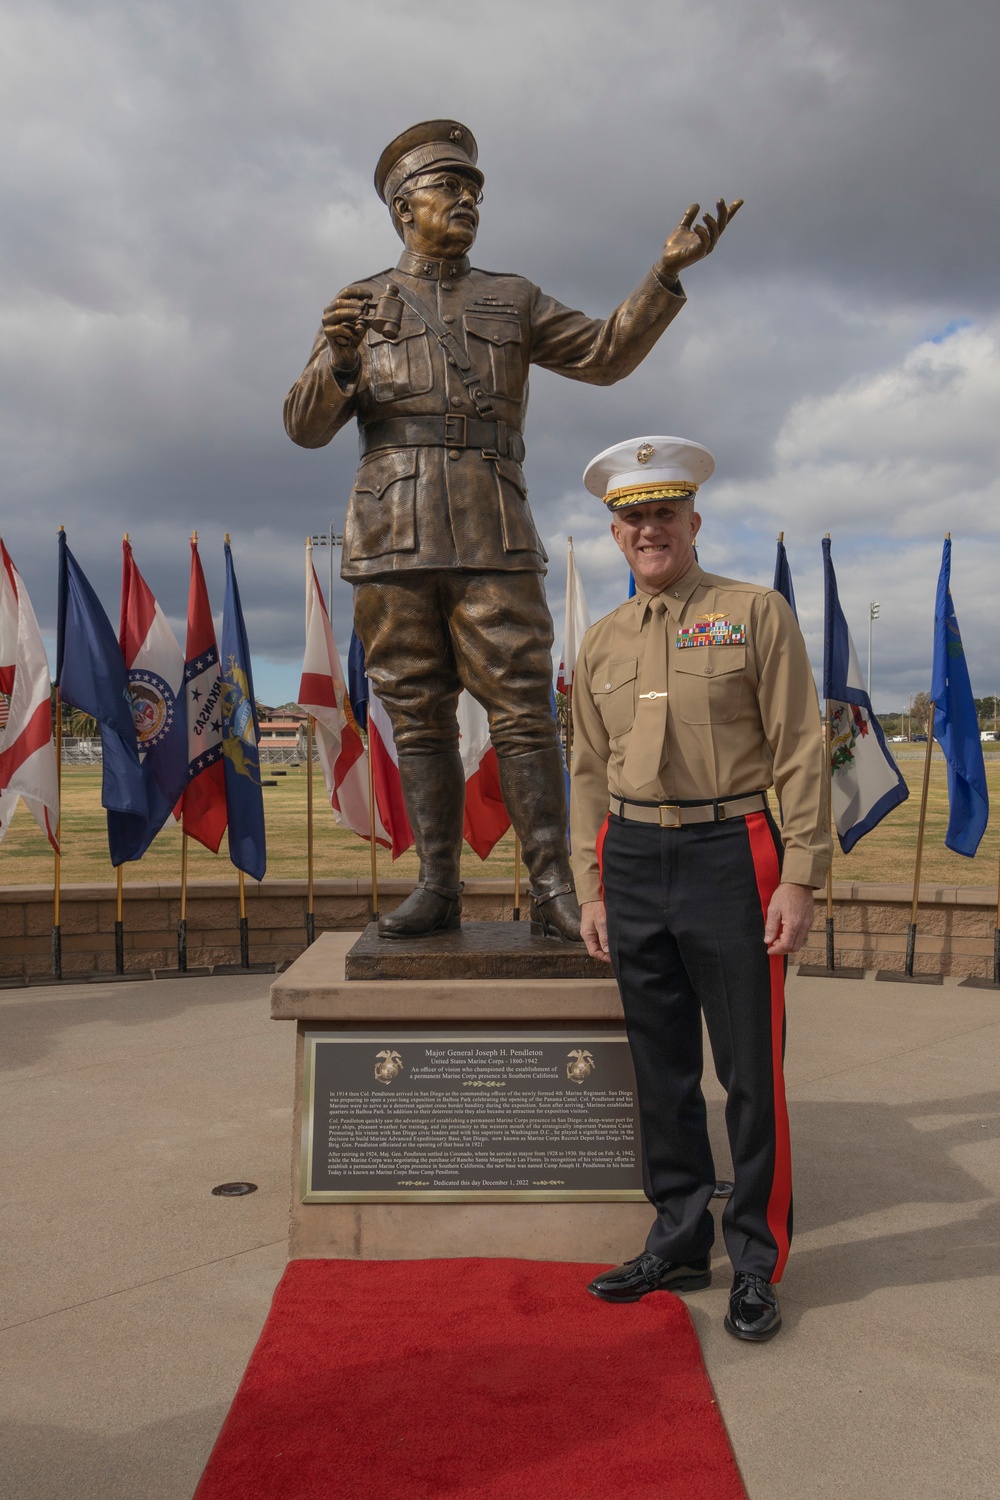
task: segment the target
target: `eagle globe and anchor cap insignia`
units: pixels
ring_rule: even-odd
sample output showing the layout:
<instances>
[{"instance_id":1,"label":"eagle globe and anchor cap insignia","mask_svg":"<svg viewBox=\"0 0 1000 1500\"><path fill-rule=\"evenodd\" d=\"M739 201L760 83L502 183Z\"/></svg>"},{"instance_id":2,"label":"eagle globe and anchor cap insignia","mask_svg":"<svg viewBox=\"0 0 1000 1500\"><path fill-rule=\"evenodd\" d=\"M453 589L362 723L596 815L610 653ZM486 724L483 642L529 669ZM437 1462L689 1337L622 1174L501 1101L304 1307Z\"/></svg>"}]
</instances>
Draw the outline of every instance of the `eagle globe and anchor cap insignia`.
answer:
<instances>
[{"instance_id":1,"label":"eagle globe and anchor cap insignia","mask_svg":"<svg viewBox=\"0 0 1000 1500\"><path fill-rule=\"evenodd\" d=\"M579 1085L593 1072L596 1065L592 1054L586 1049L577 1048L572 1050L567 1054L566 1077Z\"/></svg>"},{"instance_id":2,"label":"eagle globe and anchor cap insignia","mask_svg":"<svg viewBox=\"0 0 1000 1500\"><path fill-rule=\"evenodd\" d=\"M176 704L175 696L169 684L156 673L145 669L134 669L129 674L129 691L136 734L140 753L149 750L159 742L170 728L173 721Z\"/></svg>"},{"instance_id":3,"label":"eagle globe and anchor cap insignia","mask_svg":"<svg viewBox=\"0 0 1000 1500\"><path fill-rule=\"evenodd\" d=\"M403 1069L404 1065L400 1053L394 1049L383 1049L376 1054L376 1060L374 1070L374 1075L377 1081L388 1087Z\"/></svg>"},{"instance_id":4,"label":"eagle globe and anchor cap insignia","mask_svg":"<svg viewBox=\"0 0 1000 1500\"><path fill-rule=\"evenodd\" d=\"M648 442L643 442L636 451L636 459L639 464L644 466L649 463L655 453L655 449L653 445Z\"/></svg>"}]
</instances>

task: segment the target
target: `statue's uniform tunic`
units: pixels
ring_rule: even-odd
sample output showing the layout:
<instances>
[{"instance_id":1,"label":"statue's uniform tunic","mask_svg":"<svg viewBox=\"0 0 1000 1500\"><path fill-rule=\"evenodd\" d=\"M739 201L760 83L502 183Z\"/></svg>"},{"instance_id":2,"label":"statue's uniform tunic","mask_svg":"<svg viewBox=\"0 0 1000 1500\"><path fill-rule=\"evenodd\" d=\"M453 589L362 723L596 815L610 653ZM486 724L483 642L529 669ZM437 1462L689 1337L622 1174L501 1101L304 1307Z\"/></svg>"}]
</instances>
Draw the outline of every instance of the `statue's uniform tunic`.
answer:
<instances>
[{"instance_id":1,"label":"statue's uniform tunic","mask_svg":"<svg viewBox=\"0 0 1000 1500\"><path fill-rule=\"evenodd\" d=\"M654 602L641 592L593 627L584 638L574 682L573 861L580 902L601 899L603 882L611 959L618 979L635 1064L645 1150L648 1193L657 1213L646 1248L665 1260L685 1262L708 1255L714 1232L708 1207L716 1179L701 1088L703 1009L720 1081L728 1093L726 1114L736 1184L722 1221L733 1268L778 1282L787 1256L792 1222L790 1150L782 1073L785 959L768 957L762 937L767 906L779 880L815 887L823 883L831 855L821 726L815 687L801 633L785 600L774 591L704 573L696 564ZM647 649L666 656L666 726L660 768L651 784L631 786L623 773ZM781 834L766 809L728 815L727 805L774 785L781 808ZM722 802L722 820L683 823L685 806Z\"/></svg>"},{"instance_id":2,"label":"statue's uniform tunic","mask_svg":"<svg viewBox=\"0 0 1000 1500\"><path fill-rule=\"evenodd\" d=\"M406 307L398 338L391 342L369 329L360 345L360 368L350 377L335 374L323 331L285 404L285 430L300 446L322 447L354 416L359 424L362 454L346 518L342 576L355 585L355 621L375 689L391 716L397 749L405 755L452 751L459 741L454 708L463 685L486 706L498 755L516 755L555 745L550 703L552 628L541 583L547 559L528 507L522 463L529 366L533 363L570 378L601 385L614 383L635 369L685 302L682 290L665 287L652 271L607 320L595 320L561 305L522 277L472 270L467 260L426 260L405 251L395 269L365 283L376 301L390 279L420 299L465 346L494 417L486 423L444 350L417 314Z\"/></svg>"}]
</instances>

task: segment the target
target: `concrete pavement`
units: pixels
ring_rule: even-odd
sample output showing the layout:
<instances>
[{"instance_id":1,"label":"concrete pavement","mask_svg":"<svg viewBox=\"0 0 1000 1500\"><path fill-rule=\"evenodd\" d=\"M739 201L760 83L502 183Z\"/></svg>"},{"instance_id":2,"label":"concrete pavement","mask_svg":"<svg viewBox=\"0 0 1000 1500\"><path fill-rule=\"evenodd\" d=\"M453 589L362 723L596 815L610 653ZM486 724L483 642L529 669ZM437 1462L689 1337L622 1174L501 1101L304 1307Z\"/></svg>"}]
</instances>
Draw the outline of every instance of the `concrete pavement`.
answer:
<instances>
[{"instance_id":1,"label":"concrete pavement","mask_svg":"<svg viewBox=\"0 0 1000 1500\"><path fill-rule=\"evenodd\" d=\"M189 1500L260 1329L285 1260L295 1027L268 1019L267 975L0 992L0 1111L5 1167L0 1294L0 1496L20 1500ZM716 1260L716 1286L687 1298L751 1500L975 1500L995 1494L1000 1425L995 1373L1000 1366L1000 995L945 982L941 988L876 984L872 976L859 982L790 978L787 1070L796 1186L796 1238L782 1290L785 1329L771 1345L739 1345L721 1329L730 1274L724 1256ZM720 1176L728 1169L719 1093L713 1081L707 1090ZM214 1198L213 1185L248 1178L260 1191L241 1199Z\"/></svg>"}]
</instances>

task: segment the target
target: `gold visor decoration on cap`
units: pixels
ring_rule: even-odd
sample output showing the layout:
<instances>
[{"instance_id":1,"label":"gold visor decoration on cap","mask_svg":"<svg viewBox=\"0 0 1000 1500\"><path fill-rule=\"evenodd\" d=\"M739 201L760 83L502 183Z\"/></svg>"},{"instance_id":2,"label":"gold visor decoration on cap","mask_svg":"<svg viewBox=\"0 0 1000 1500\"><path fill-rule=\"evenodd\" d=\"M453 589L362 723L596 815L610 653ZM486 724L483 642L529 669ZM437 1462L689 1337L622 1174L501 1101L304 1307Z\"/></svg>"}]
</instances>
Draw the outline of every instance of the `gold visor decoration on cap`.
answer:
<instances>
[{"instance_id":1,"label":"gold visor decoration on cap","mask_svg":"<svg viewBox=\"0 0 1000 1500\"><path fill-rule=\"evenodd\" d=\"M699 487L696 483L684 481L677 482L629 486L611 490L604 497L604 502L611 510L615 510L663 499L690 499L697 491Z\"/></svg>"}]
</instances>

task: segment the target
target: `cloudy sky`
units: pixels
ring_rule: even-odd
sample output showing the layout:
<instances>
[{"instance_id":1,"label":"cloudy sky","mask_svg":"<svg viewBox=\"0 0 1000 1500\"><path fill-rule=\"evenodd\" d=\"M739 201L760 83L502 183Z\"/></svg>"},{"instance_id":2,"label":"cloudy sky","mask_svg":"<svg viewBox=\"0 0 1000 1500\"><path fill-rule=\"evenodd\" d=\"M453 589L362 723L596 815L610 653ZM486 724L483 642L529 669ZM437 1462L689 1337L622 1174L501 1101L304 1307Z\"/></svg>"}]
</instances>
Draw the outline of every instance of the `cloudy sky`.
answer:
<instances>
[{"instance_id":1,"label":"cloudy sky","mask_svg":"<svg viewBox=\"0 0 1000 1500\"><path fill-rule=\"evenodd\" d=\"M632 434L680 433L710 446L718 473L702 493L702 564L713 571L770 582L776 531L785 531L804 631L818 665L821 645L820 537L830 531L845 611L864 658L869 600L882 604L874 638L876 707L890 709L929 684L934 589L944 533L954 537L953 592L978 695L999 691L997 580L1000 561L1000 291L996 160L1000 21L990 0L698 0L574 0L457 7L451 3L225 0L4 0L0 10L0 108L7 144L0 160L0 528L52 641L57 524L116 621L122 532L129 531L140 568L183 636L190 530L199 530L212 600L221 606L223 532L231 531L261 698L273 703L296 695L302 636L302 550L306 534L342 524L357 452L352 430L318 452L297 449L282 432L281 401L306 360L322 307L344 283L393 264L400 248L370 179L382 146L416 120L454 114L475 131L487 180L475 265L524 274L564 302L604 316L638 282L689 201L744 196L746 205L714 255L685 276L688 305L638 372L612 389L591 389L538 370L533 377L526 466L534 513L552 559L548 587L560 641L567 534L572 533L593 619L621 600L627 583L602 510L579 481L593 453ZM337 580L333 623L343 653L349 636L350 591Z\"/></svg>"}]
</instances>

